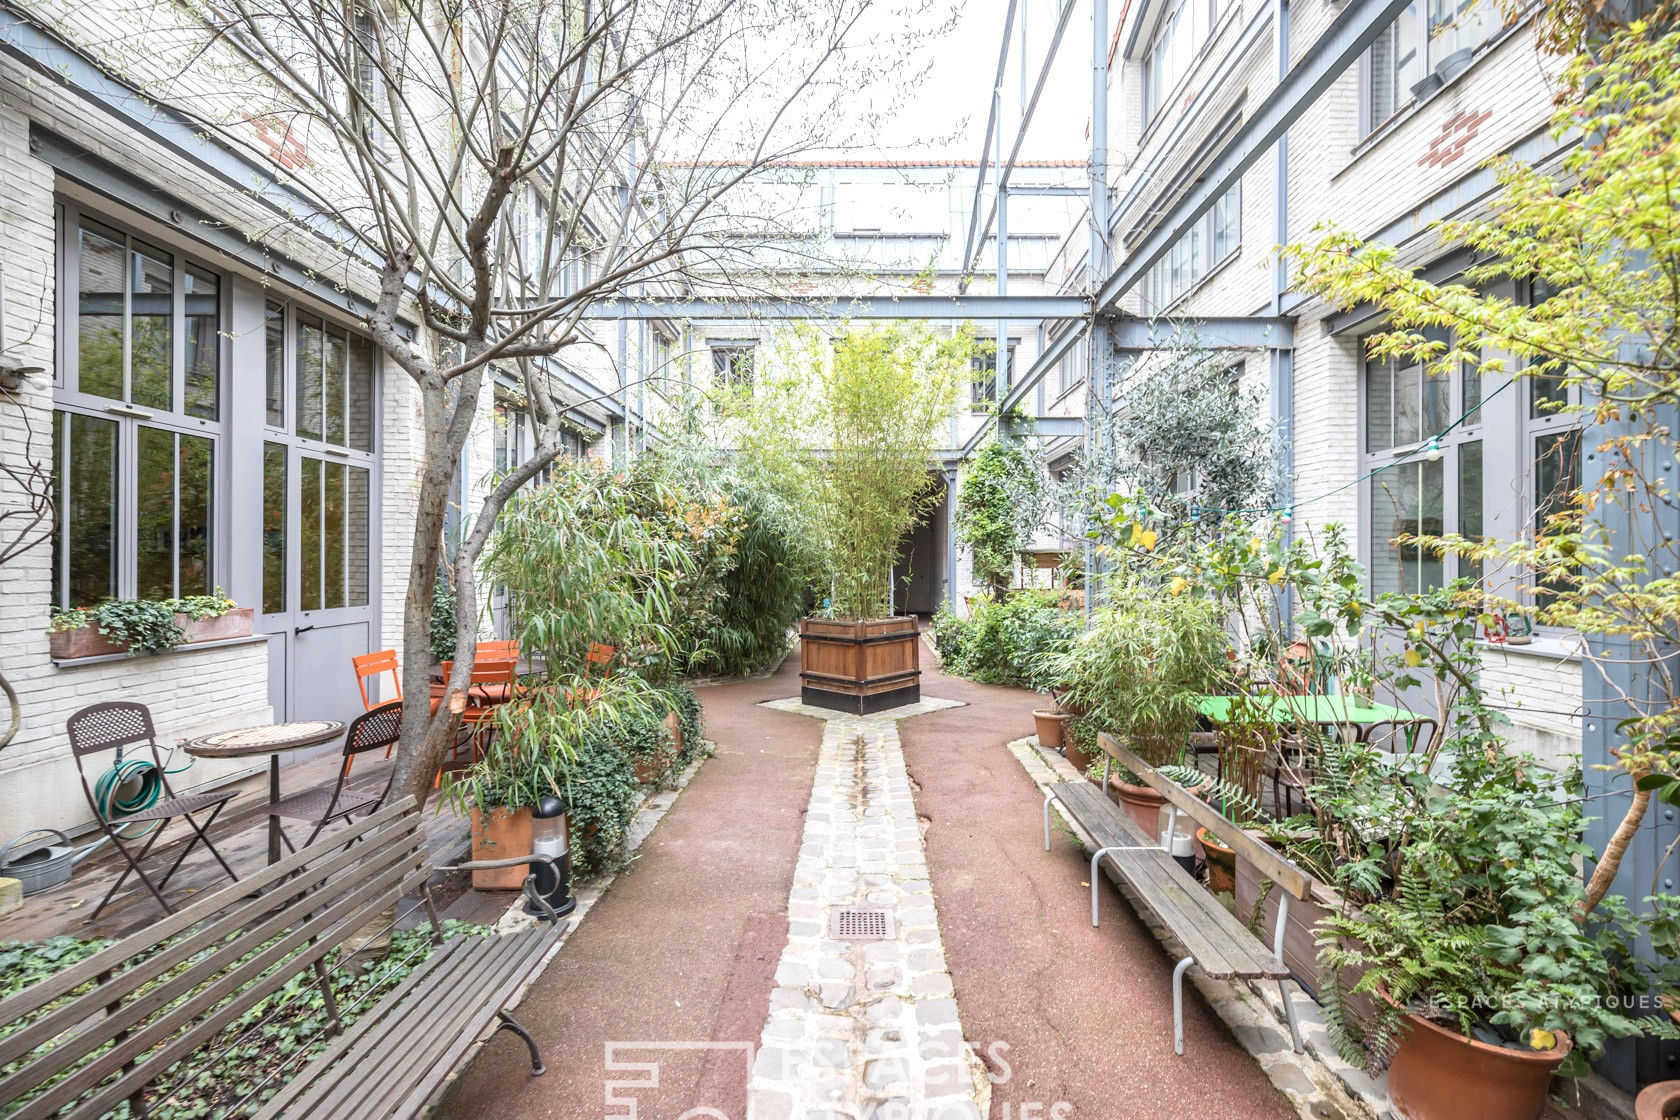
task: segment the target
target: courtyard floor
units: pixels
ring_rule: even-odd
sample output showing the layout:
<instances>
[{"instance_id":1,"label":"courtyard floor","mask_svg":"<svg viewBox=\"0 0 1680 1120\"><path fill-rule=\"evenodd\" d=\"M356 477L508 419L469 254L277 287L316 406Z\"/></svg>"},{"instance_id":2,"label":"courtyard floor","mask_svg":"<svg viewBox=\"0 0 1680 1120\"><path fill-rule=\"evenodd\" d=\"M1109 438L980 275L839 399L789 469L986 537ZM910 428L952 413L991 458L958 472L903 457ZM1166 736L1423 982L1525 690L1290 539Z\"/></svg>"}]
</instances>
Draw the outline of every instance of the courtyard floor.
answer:
<instances>
[{"instance_id":1,"label":"courtyard floor","mask_svg":"<svg viewBox=\"0 0 1680 1120\"><path fill-rule=\"evenodd\" d=\"M1203 1000L1188 999L1185 1055L1172 1052L1170 963L1155 939L1112 894L1100 929L1089 925L1088 859L1072 834L1058 830L1051 852L1043 851L1039 790L1008 744L1030 733L1035 695L924 672L924 711L908 718L822 718L797 710L797 663L792 660L774 677L699 689L716 750L527 996L519 1013L544 1048L549 1073L532 1082L518 1047L491 1041L448 1092L443 1116L521 1118L838 1117L1145 1118L1285 1118L1299 1111ZM847 905L891 911L897 935L885 942L844 942L827 937L826 912Z\"/></svg>"}]
</instances>

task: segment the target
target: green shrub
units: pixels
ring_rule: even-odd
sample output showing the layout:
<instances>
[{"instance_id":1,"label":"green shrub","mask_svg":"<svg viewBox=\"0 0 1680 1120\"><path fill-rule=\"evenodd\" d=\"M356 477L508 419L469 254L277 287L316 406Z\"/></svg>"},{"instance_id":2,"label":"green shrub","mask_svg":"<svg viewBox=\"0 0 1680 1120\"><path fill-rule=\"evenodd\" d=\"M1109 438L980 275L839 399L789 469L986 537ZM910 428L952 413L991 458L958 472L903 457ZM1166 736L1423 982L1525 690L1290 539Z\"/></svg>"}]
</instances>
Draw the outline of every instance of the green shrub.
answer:
<instances>
[{"instance_id":1,"label":"green shrub","mask_svg":"<svg viewBox=\"0 0 1680 1120\"><path fill-rule=\"evenodd\" d=\"M575 757L565 763L565 795L569 816L573 877L591 875L610 868L624 848L628 824L642 798L630 753L625 749L613 725L602 724L594 733L586 735Z\"/></svg>"},{"instance_id":2,"label":"green shrub","mask_svg":"<svg viewBox=\"0 0 1680 1120\"><path fill-rule=\"evenodd\" d=\"M1081 614L1058 607L1058 595L1045 591L1024 591L1011 594L1001 602L976 601L970 619L965 622L944 611L935 624L935 644L949 671L983 683L1012 685L1045 692L1059 683L1054 671L1058 658L1070 648L1082 625Z\"/></svg>"}]
</instances>

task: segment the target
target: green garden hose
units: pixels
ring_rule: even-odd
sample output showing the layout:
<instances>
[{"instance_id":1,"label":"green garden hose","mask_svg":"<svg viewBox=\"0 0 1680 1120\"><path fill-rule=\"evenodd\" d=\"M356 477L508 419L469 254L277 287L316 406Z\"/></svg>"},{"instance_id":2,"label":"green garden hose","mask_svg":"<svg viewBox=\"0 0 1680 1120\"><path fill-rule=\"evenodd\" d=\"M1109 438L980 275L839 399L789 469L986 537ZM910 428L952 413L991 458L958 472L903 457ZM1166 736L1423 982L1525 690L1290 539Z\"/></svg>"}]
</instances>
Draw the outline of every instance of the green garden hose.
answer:
<instances>
[{"instance_id":1,"label":"green garden hose","mask_svg":"<svg viewBox=\"0 0 1680 1120\"><path fill-rule=\"evenodd\" d=\"M132 757L125 759L119 749L113 762L97 779L94 786L94 798L97 810L106 821L116 825L122 817L154 807L165 793L163 775L179 773L189 768L194 760L190 759L181 767L161 771L150 758ZM124 839L137 839L150 833L165 822L159 821L135 822L140 831L124 832Z\"/></svg>"}]
</instances>

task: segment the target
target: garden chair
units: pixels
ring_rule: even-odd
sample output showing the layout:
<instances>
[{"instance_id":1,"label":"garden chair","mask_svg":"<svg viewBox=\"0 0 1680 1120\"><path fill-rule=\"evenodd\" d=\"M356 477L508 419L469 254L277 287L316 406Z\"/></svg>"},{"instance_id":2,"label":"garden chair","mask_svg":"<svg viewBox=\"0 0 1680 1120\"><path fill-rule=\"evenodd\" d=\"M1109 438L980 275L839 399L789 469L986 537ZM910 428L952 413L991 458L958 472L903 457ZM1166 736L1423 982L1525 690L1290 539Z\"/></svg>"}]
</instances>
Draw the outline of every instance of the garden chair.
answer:
<instances>
[{"instance_id":1,"label":"garden chair","mask_svg":"<svg viewBox=\"0 0 1680 1120\"><path fill-rule=\"evenodd\" d=\"M484 741L493 730L494 709L512 696L517 672L517 658L497 658L475 659L467 684L467 706L462 714L462 728L468 732L474 760L481 756ZM443 662L444 679L448 680L453 668L453 662Z\"/></svg>"},{"instance_id":2,"label":"garden chair","mask_svg":"<svg viewBox=\"0 0 1680 1120\"><path fill-rule=\"evenodd\" d=\"M237 795L235 791L206 793L180 797L174 793L161 755L151 714L144 704L114 700L84 707L71 716L66 725L71 748L85 796L97 823L127 865L88 919L95 919L131 874L136 874L167 914L174 912L161 891L197 844L202 843L233 882L239 878L214 846L206 833L225 805ZM123 749L144 742L150 749L153 767L144 780L157 780L162 798L146 808L110 819L89 780L83 759L89 755L115 749L117 763L121 763ZM194 834L156 885L141 866L176 816L185 820ZM137 853L129 848L139 837L123 838L121 829L133 823L156 823ZM201 824L194 815L208 809L209 815Z\"/></svg>"},{"instance_id":3,"label":"garden chair","mask_svg":"<svg viewBox=\"0 0 1680 1120\"><path fill-rule=\"evenodd\" d=\"M268 814L271 818L303 821L314 826L303 847L309 847L332 820L347 820L357 811L376 812L389 794L397 770L393 768L383 791L377 794L345 788L354 757L358 754L383 747L389 752L399 739L403 706L401 701L392 701L367 712L353 720L346 733L343 749L343 765L330 792L324 788L306 791L282 799L269 805ZM289 851L297 851L283 827L276 822L280 837Z\"/></svg>"}]
</instances>

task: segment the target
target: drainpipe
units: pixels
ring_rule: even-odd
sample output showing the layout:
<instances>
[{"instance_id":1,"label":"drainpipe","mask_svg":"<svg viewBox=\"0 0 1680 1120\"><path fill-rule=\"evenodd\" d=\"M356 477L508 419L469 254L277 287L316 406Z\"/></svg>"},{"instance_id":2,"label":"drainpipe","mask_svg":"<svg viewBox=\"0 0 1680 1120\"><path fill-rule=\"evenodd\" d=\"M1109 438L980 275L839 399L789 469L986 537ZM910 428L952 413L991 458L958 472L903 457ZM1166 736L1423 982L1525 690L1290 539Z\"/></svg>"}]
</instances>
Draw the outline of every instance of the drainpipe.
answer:
<instances>
[{"instance_id":1,"label":"drainpipe","mask_svg":"<svg viewBox=\"0 0 1680 1120\"><path fill-rule=\"evenodd\" d=\"M1107 235L1110 222L1107 157L1109 67L1108 62L1108 0L1092 0L1092 77L1091 142L1088 166L1089 210L1090 221L1087 266L1088 292L1096 293L1110 269ZM1100 308L1092 308L1093 318L1087 330L1088 352L1084 452L1087 462L1094 462L1102 452L1099 437L1100 418L1108 413L1108 363L1111 359L1107 321ZM1083 547L1085 579L1084 602L1087 621L1095 604L1097 555L1094 545L1087 534Z\"/></svg>"},{"instance_id":2,"label":"drainpipe","mask_svg":"<svg viewBox=\"0 0 1680 1120\"><path fill-rule=\"evenodd\" d=\"M1278 503L1287 509L1293 506L1294 482L1293 397L1294 357L1293 348L1268 347L1269 384L1274 437L1281 453L1282 477ZM1283 245L1289 242L1288 175L1288 135L1287 130L1274 145L1273 220L1272 240L1274 245ZM1273 0L1275 76L1280 83L1287 76L1290 66L1289 34L1290 30L1290 0ZM1271 315L1281 317L1284 298L1289 286L1288 265L1280 252L1275 252L1271 264ZM1280 621L1286 624L1292 616L1291 593L1283 588L1277 600ZM1283 535L1285 546L1294 541L1295 531L1292 519L1284 525Z\"/></svg>"},{"instance_id":3,"label":"drainpipe","mask_svg":"<svg viewBox=\"0 0 1680 1120\"><path fill-rule=\"evenodd\" d=\"M995 140L995 161L1000 170L997 192L997 219L996 228L997 244L996 289L998 297L1007 296L1008 278L1007 187L1002 184L1003 142L1001 86L994 90L994 110L999 122ZM1009 322L1000 318L996 324L996 346L994 362L995 403L998 407L995 419L998 438L1003 440L1008 435L1006 422L1000 405L1007 396L1011 381L1008 342Z\"/></svg>"}]
</instances>

